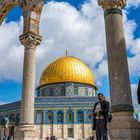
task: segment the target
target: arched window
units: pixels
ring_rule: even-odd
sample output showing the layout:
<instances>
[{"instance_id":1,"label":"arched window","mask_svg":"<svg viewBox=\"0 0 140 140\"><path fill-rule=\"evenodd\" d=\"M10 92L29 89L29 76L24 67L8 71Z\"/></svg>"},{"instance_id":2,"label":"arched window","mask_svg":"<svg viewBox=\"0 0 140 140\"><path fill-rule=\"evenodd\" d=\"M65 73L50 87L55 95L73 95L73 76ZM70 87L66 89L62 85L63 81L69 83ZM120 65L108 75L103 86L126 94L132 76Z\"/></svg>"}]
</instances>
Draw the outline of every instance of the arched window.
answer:
<instances>
[{"instance_id":1,"label":"arched window","mask_svg":"<svg viewBox=\"0 0 140 140\"><path fill-rule=\"evenodd\" d=\"M37 95L39 98L40 94L40 90L37 90Z\"/></svg>"},{"instance_id":2,"label":"arched window","mask_svg":"<svg viewBox=\"0 0 140 140\"><path fill-rule=\"evenodd\" d=\"M52 111L48 111L47 114L47 123L49 124L53 124L53 112Z\"/></svg>"},{"instance_id":3,"label":"arched window","mask_svg":"<svg viewBox=\"0 0 140 140\"><path fill-rule=\"evenodd\" d=\"M42 89L41 94L41 96L45 96L45 89Z\"/></svg>"},{"instance_id":4,"label":"arched window","mask_svg":"<svg viewBox=\"0 0 140 140\"><path fill-rule=\"evenodd\" d=\"M83 111L79 110L77 114L77 117L78 123L84 123L84 116Z\"/></svg>"},{"instance_id":5,"label":"arched window","mask_svg":"<svg viewBox=\"0 0 140 140\"><path fill-rule=\"evenodd\" d=\"M72 113L70 111L68 114L68 121L71 122L72 122Z\"/></svg>"},{"instance_id":6,"label":"arched window","mask_svg":"<svg viewBox=\"0 0 140 140\"><path fill-rule=\"evenodd\" d=\"M86 117L86 122L88 123L92 123L93 116L92 115L92 110L89 110L85 113L87 114Z\"/></svg>"},{"instance_id":7,"label":"arched window","mask_svg":"<svg viewBox=\"0 0 140 140\"><path fill-rule=\"evenodd\" d=\"M77 96L78 94L78 86L76 85L74 85L74 96Z\"/></svg>"},{"instance_id":8,"label":"arched window","mask_svg":"<svg viewBox=\"0 0 140 140\"><path fill-rule=\"evenodd\" d=\"M63 112L62 111L58 111L57 116L57 122L62 124L63 122Z\"/></svg>"},{"instance_id":9,"label":"arched window","mask_svg":"<svg viewBox=\"0 0 140 140\"><path fill-rule=\"evenodd\" d=\"M72 124L74 123L74 115L73 111L69 110L67 113L67 123Z\"/></svg>"}]
</instances>

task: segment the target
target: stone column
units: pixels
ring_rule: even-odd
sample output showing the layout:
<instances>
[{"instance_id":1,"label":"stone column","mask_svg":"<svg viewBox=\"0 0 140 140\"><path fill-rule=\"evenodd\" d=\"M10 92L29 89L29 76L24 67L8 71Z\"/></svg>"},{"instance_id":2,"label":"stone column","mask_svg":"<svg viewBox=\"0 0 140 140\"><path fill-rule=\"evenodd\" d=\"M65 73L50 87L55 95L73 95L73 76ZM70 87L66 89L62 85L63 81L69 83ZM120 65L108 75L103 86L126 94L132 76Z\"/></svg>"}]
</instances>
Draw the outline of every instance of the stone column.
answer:
<instances>
[{"instance_id":1,"label":"stone column","mask_svg":"<svg viewBox=\"0 0 140 140\"><path fill-rule=\"evenodd\" d=\"M46 138L46 111L44 109L42 112L43 119L42 122L41 131L42 135L41 133L41 138L44 139Z\"/></svg>"},{"instance_id":2,"label":"stone column","mask_svg":"<svg viewBox=\"0 0 140 140\"><path fill-rule=\"evenodd\" d=\"M35 51L38 44L39 46L41 39L41 37L40 36L30 32L28 32L20 36L21 45L22 44L23 44L25 48L24 57L23 75L22 88L22 99L21 103L20 120L20 124L15 134L15 140L36 140L37 138L37 132L35 128L34 127L34 98L35 80Z\"/></svg>"},{"instance_id":3,"label":"stone column","mask_svg":"<svg viewBox=\"0 0 140 140\"><path fill-rule=\"evenodd\" d=\"M64 109L64 118L63 131L63 138L66 139L68 134L67 131L68 127L67 129L67 119L66 121L67 113L67 109Z\"/></svg>"},{"instance_id":4,"label":"stone column","mask_svg":"<svg viewBox=\"0 0 140 140\"><path fill-rule=\"evenodd\" d=\"M133 110L131 94L129 75L128 68L127 60L126 47L124 33L122 16L122 12L121 10L126 4L126 0L98 0L98 4L103 7L104 13L105 22L106 38L107 50L108 60L109 78L110 90L111 102L113 115L113 119L111 125L109 126L110 128L110 134L111 140L132 140L132 138L136 140L140 139L140 135L138 135L138 133L140 126L133 118L132 115Z\"/></svg>"},{"instance_id":5,"label":"stone column","mask_svg":"<svg viewBox=\"0 0 140 140\"><path fill-rule=\"evenodd\" d=\"M78 128L77 117L76 119L77 115L77 110L78 109L74 108L74 138L77 139L78 137Z\"/></svg>"},{"instance_id":6,"label":"stone column","mask_svg":"<svg viewBox=\"0 0 140 140\"><path fill-rule=\"evenodd\" d=\"M57 136L58 132L57 133L58 128L57 119L57 110L53 110L53 119L52 130L52 134L53 136Z\"/></svg>"},{"instance_id":7,"label":"stone column","mask_svg":"<svg viewBox=\"0 0 140 140\"><path fill-rule=\"evenodd\" d=\"M122 17L122 13L121 8L125 6L125 0L104 0L104 2L100 3L99 4L103 7L104 11L105 24L106 34L107 51L108 59L109 76L110 92L111 99L112 109L113 112L120 111L133 111L131 95L130 83L129 78L128 68L126 51L126 47L124 33Z\"/></svg>"}]
</instances>

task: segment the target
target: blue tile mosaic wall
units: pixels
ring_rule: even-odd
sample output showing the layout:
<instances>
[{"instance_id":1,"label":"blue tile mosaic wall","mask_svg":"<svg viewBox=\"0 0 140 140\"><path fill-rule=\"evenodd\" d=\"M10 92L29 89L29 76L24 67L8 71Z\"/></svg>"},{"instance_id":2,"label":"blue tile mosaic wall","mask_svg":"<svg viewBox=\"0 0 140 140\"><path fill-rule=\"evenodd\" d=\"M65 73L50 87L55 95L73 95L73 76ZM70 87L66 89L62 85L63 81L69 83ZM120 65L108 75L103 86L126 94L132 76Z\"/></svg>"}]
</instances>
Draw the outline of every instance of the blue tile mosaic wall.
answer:
<instances>
[{"instance_id":1,"label":"blue tile mosaic wall","mask_svg":"<svg viewBox=\"0 0 140 140\"><path fill-rule=\"evenodd\" d=\"M64 110L48 110L44 111L46 112L46 115L44 116L43 115L42 111L38 110L40 111L36 111L36 115L34 116L36 116L35 123L38 124L91 124L92 122L93 117L92 116L92 110L81 110L83 109L76 110L76 115L75 115L74 114L74 110L72 109L68 109L68 111L67 109L65 113L67 114L64 114ZM75 118L73 117L76 116L76 118ZM46 118L44 118L43 120L43 116L44 117ZM44 119L46 120L43 122ZM65 117L67 118L64 118ZM76 119L76 122L75 120ZM67 121L64 121L65 120Z\"/></svg>"},{"instance_id":2,"label":"blue tile mosaic wall","mask_svg":"<svg viewBox=\"0 0 140 140\"><path fill-rule=\"evenodd\" d=\"M96 92L95 88L92 86L84 84L78 83L65 83L59 84L55 83L57 84L46 85L37 89L37 96L76 96L74 97L79 96L95 96Z\"/></svg>"}]
</instances>

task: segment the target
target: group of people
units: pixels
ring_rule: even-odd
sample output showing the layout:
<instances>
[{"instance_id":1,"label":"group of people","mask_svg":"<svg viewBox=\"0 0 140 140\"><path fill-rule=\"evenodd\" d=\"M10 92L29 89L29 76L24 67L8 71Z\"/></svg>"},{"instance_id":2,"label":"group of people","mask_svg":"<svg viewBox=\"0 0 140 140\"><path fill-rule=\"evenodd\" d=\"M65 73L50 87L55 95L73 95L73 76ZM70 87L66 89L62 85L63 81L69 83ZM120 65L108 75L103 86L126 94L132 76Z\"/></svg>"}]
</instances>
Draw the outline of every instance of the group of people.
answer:
<instances>
[{"instance_id":1,"label":"group of people","mask_svg":"<svg viewBox=\"0 0 140 140\"><path fill-rule=\"evenodd\" d=\"M58 139L54 136L50 136L52 137L46 137L46 140L56 140Z\"/></svg>"},{"instance_id":2,"label":"group of people","mask_svg":"<svg viewBox=\"0 0 140 140\"><path fill-rule=\"evenodd\" d=\"M110 122L112 118L111 114L110 113L110 106L108 101L106 101L104 95L101 93L99 93L98 96L98 100L95 104L93 108L93 112L92 110L93 116L93 133L94 131L96 135L96 140L109 140L107 129L107 122ZM95 138L93 135L92 140L94 140Z\"/></svg>"},{"instance_id":3,"label":"group of people","mask_svg":"<svg viewBox=\"0 0 140 140\"><path fill-rule=\"evenodd\" d=\"M12 136L7 136L5 135L3 139L4 140L14 140L14 137Z\"/></svg>"}]
</instances>

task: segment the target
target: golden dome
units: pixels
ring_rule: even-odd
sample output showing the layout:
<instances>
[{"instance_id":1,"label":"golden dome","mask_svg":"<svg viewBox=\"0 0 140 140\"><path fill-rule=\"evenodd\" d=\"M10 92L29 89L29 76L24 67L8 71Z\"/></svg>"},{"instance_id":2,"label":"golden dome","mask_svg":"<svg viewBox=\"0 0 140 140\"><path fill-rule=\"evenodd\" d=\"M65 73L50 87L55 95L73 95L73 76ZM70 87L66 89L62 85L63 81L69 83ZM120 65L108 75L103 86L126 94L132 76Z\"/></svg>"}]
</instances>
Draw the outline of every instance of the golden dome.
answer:
<instances>
[{"instance_id":1,"label":"golden dome","mask_svg":"<svg viewBox=\"0 0 140 140\"><path fill-rule=\"evenodd\" d=\"M46 67L41 76L40 81L40 86L38 87L48 84L56 83L67 82L72 82L88 84L93 86L96 87L95 85L93 76L91 71L87 66L86 64L85 64L80 60L76 58L69 56L66 56L59 58L54 61Z\"/></svg>"}]
</instances>

